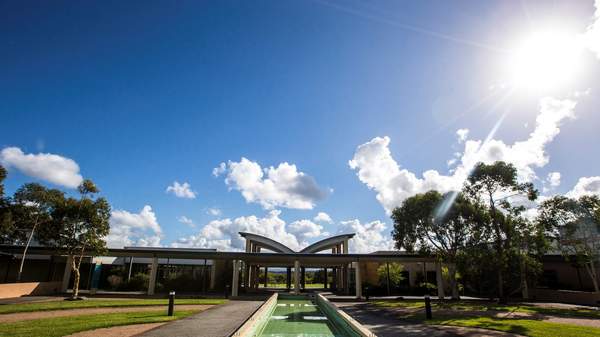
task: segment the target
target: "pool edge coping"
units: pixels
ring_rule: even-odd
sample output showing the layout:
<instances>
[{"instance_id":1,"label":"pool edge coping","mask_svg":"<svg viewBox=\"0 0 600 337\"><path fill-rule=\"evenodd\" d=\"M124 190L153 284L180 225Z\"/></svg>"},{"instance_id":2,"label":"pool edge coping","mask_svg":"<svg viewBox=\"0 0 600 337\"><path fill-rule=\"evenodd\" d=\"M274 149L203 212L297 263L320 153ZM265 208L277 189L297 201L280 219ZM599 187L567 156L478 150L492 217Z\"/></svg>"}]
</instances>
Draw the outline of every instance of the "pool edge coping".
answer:
<instances>
[{"instance_id":1,"label":"pool edge coping","mask_svg":"<svg viewBox=\"0 0 600 337\"><path fill-rule=\"evenodd\" d=\"M325 296L320 293L315 294L323 304L326 305L342 318L353 330L361 335L361 337L377 337L376 335L353 318L345 312L329 301Z\"/></svg>"},{"instance_id":2,"label":"pool edge coping","mask_svg":"<svg viewBox=\"0 0 600 337\"><path fill-rule=\"evenodd\" d=\"M272 310L275 306L278 297L278 293L275 293L269 297L264 303L260 305L258 309L253 312L240 327L233 332L229 337L250 337L255 335L253 330L258 328L261 323L261 320L266 317L265 312Z\"/></svg>"}]
</instances>

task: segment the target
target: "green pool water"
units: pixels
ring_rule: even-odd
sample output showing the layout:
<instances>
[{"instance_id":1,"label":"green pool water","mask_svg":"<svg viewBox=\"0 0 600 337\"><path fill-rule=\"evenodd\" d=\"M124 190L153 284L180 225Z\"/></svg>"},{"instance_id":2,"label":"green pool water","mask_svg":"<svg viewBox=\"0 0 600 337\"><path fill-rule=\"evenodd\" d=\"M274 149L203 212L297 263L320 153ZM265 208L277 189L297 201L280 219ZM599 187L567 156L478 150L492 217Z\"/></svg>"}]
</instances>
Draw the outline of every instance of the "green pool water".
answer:
<instances>
[{"instance_id":1,"label":"green pool water","mask_svg":"<svg viewBox=\"0 0 600 337\"><path fill-rule=\"evenodd\" d=\"M276 306L259 336L262 337L350 337L345 333L332 322L319 308L316 304L311 302L308 298L300 299L290 299L280 298L277 302Z\"/></svg>"}]
</instances>

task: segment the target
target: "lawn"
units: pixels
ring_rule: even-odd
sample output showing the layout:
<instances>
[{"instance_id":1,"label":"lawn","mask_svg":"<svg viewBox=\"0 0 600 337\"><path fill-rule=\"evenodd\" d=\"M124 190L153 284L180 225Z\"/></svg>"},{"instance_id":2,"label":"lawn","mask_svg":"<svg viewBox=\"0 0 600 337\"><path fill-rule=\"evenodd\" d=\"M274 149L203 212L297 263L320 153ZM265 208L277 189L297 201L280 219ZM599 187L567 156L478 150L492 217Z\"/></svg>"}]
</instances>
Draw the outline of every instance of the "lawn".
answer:
<instances>
[{"instance_id":1,"label":"lawn","mask_svg":"<svg viewBox=\"0 0 600 337\"><path fill-rule=\"evenodd\" d=\"M600 312L593 310L580 308L572 309L549 307L541 307L529 305L501 305L491 302L461 301L450 301L442 302L432 301L433 320L424 321L424 300L396 300L392 301L372 301L378 307L407 309L404 311L400 310L399 314L402 318L417 321L422 323L440 325L451 325L469 327L475 327L509 332L532 337L549 337L553 336L570 337L583 337L600 336L600 329L587 326L549 322L534 318L508 318L492 317L495 312L520 312L534 314L549 315L561 317L573 317L600 318Z\"/></svg>"},{"instance_id":2,"label":"lawn","mask_svg":"<svg viewBox=\"0 0 600 337\"><path fill-rule=\"evenodd\" d=\"M122 300L98 299L89 299L80 301L58 301L44 302L0 305L0 314L23 312L75 309L84 308L119 307L153 306L154 305L168 305L168 299L126 299ZM228 301L224 299L176 299L174 304L187 305L193 304L202 305L217 305Z\"/></svg>"},{"instance_id":3,"label":"lawn","mask_svg":"<svg viewBox=\"0 0 600 337\"><path fill-rule=\"evenodd\" d=\"M510 305L501 305L496 303L490 302L462 301L446 301L444 302L432 301L432 309L445 309L469 311L500 312L520 312L534 314L538 314L567 317L575 317L596 318L600 319L600 311L582 308L575 308L571 309L551 307L544 307L529 305L522 305L518 304ZM381 300L371 302L379 307L418 309L424 308L424 300L398 300L388 301Z\"/></svg>"},{"instance_id":4,"label":"lawn","mask_svg":"<svg viewBox=\"0 0 600 337\"><path fill-rule=\"evenodd\" d=\"M174 316L170 317L165 315L164 312L137 312L119 313L96 315L86 315L23 321L11 323L7 323L0 325L0 336L5 337L56 337L68 335L77 332L114 326L149 323L165 322L189 316L198 311L176 311Z\"/></svg>"},{"instance_id":5,"label":"lawn","mask_svg":"<svg viewBox=\"0 0 600 337\"><path fill-rule=\"evenodd\" d=\"M600 336L600 328L596 328L585 326L581 326L570 324L553 323L536 320L518 319L510 319L487 317L458 317L454 318L443 318L427 321L428 324L449 325L472 327L503 331L533 337L595 337Z\"/></svg>"}]
</instances>

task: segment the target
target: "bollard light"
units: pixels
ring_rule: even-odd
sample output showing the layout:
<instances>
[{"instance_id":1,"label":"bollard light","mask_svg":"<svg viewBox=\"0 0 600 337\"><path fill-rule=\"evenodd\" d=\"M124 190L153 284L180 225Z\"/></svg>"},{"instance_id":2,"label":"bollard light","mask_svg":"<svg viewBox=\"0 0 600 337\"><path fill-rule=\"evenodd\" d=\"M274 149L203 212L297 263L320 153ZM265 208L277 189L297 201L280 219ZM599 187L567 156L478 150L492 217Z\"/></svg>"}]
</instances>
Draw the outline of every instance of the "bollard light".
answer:
<instances>
[{"instance_id":1,"label":"bollard light","mask_svg":"<svg viewBox=\"0 0 600 337\"><path fill-rule=\"evenodd\" d=\"M431 304L431 300L429 295L427 295L423 298L425 299L425 303L426 319L432 319L432 313Z\"/></svg>"},{"instance_id":2,"label":"bollard light","mask_svg":"<svg viewBox=\"0 0 600 337\"><path fill-rule=\"evenodd\" d=\"M169 295L168 312L168 316L173 316L174 312L174 305L175 291L171 291L170 293L169 291Z\"/></svg>"}]
</instances>

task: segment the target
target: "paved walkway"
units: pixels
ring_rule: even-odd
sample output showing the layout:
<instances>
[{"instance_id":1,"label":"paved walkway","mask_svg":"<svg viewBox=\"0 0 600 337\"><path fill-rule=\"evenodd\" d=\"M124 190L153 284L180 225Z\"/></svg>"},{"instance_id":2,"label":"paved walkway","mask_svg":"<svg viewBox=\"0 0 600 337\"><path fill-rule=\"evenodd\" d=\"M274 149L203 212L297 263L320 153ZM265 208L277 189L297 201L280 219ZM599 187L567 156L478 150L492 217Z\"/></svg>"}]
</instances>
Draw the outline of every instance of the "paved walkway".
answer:
<instances>
[{"instance_id":1,"label":"paved walkway","mask_svg":"<svg viewBox=\"0 0 600 337\"><path fill-rule=\"evenodd\" d=\"M421 324L413 324L395 317L392 313L374 307L364 303L338 302L336 305L370 330L379 337L395 337L399 336L408 337L449 337L453 336L468 337L516 337L519 335L482 329L455 327L428 326Z\"/></svg>"},{"instance_id":2,"label":"paved walkway","mask_svg":"<svg viewBox=\"0 0 600 337\"><path fill-rule=\"evenodd\" d=\"M232 300L223 305L219 305L184 319L178 320L164 325L140 335L146 337L228 337L243 324L250 315L256 311L263 301L251 300L244 301L238 300Z\"/></svg>"}]
</instances>

